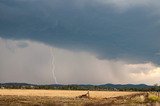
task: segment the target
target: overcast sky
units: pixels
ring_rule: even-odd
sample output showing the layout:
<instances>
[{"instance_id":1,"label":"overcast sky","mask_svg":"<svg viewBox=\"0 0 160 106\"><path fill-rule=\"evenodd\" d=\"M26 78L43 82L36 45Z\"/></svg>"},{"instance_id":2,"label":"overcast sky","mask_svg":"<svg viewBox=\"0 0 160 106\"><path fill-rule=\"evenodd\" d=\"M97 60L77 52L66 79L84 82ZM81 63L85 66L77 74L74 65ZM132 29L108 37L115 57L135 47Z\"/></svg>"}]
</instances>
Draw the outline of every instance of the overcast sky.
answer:
<instances>
[{"instance_id":1,"label":"overcast sky","mask_svg":"<svg viewBox=\"0 0 160 106\"><path fill-rule=\"evenodd\" d=\"M51 54L50 49L52 46L54 53L55 73L58 83L65 84L93 84L116 83L123 83L121 84L131 83L136 84L141 83L150 84L159 83L160 69L160 4L160 0L44 0L1 0L0 3L0 75L0 82L20 82L40 84L49 84L56 83L52 77L51 64Z\"/></svg>"}]
</instances>

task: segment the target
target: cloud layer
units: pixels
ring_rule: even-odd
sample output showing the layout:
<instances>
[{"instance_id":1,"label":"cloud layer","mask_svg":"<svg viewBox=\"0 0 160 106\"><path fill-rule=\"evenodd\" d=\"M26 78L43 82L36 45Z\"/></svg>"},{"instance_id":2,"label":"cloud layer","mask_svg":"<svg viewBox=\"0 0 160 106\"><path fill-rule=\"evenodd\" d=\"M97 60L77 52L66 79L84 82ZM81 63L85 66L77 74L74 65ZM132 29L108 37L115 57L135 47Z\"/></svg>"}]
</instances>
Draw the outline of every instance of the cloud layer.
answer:
<instances>
[{"instance_id":1,"label":"cloud layer","mask_svg":"<svg viewBox=\"0 0 160 106\"><path fill-rule=\"evenodd\" d=\"M160 47L159 40L160 42L160 28L160 24L159 15L154 11L158 11L158 7L159 1L155 0L150 4L150 0L118 0L103 0L100 2L96 0L66 0L45 0L47 1L39 0L40 1L34 0L6 0L8 1L2 0L0 3L0 37L12 39L26 39L38 41L50 45L54 45L54 46L73 50L94 52L99 58L106 59L129 59L135 62L146 62L150 61L160 65L160 60L158 55ZM120 7L125 9L125 12L118 12Z\"/></svg>"},{"instance_id":2,"label":"cloud layer","mask_svg":"<svg viewBox=\"0 0 160 106\"><path fill-rule=\"evenodd\" d=\"M95 55L88 52L75 52L67 50L54 47L54 53L56 70L55 71L58 82L62 84L94 84L117 83L123 83L121 84L131 83L140 84L138 83L155 84L159 80L160 68L153 64L153 63L131 64L125 61L119 60L118 61L112 60L102 60L95 57ZM51 65L51 58L50 47L43 44L26 40L16 41L10 40L0 39L0 52L1 50L0 57L0 82L22 82L40 84L50 84L54 83L54 79L52 78ZM25 45L26 46L20 46L18 45Z\"/></svg>"}]
</instances>

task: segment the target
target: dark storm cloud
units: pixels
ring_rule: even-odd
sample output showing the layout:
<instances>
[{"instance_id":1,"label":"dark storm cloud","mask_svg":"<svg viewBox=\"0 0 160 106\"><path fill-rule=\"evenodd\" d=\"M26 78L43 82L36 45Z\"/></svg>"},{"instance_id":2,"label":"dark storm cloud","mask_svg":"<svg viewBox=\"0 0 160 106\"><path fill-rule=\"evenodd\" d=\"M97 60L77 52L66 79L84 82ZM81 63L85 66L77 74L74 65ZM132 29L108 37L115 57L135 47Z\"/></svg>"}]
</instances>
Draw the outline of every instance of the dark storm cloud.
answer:
<instances>
[{"instance_id":1,"label":"dark storm cloud","mask_svg":"<svg viewBox=\"0 0 160 106\"><path fill-rule=\"evenodd\" d=\"M40 0L0 0L0 37L12 39L26 39L38 41L46 44L53 45L64 48L75 50L86 50L97 53L99 58L104 58L117 59L123 58L127 59L129 58L137 60L140 62L151 61L155 63L160 64L159 55L156 55L160 48L160 32L159 15L150 15L153 11L151 8L142 6L134 7L124 12L118 12L110 5L97 2L97 0Z\"/></svg>"}]
</instances>

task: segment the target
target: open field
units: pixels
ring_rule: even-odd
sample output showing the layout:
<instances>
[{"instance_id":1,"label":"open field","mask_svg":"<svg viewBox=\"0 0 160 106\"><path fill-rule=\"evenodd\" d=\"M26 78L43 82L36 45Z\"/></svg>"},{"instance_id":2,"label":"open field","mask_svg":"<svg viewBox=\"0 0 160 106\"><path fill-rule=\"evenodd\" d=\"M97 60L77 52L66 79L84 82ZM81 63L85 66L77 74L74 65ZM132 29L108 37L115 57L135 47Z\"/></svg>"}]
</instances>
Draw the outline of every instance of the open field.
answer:
<instances>
[{"instance_id":1,"label":"open field","mask_svg":"<svg viewBox=\"0 0 160 106\"><path fill-rule=\"evenodd\" d=\"M87 93L87 91L79 91L61 90L27 90L21 89L23 90L9 89L0 89L0 106L9 105L13 106L18 105L22 106L33 105L39 106L44 105L61 106L65 105L66 106L70 105L75 106L82 106L80 105L89 106L106 106L106 104L119 104L124 103L124 99L126 103L128 97L128 100L133 99L137 101L137 97L135 98L135 96L133 97L133 95L142 94L139 92L125 92L113 91L115 92L109 91L90 91L90 98L78 98L78 96L82 95Z\"/></svg>"},{"instance_id":2,"label":"open field","mask_svg":"<svg viewBox=\"0 0 160 106\"><path fill-rule=\"evenodd\" d=\"M86 91L81 91L65 90L20 90L6 89L2 89L4 90L0 90L0 95L10 95L14 96L12 95L19 96L40 96L55 97L59 97L74 98L83 94L85 94L88 92ZM99 99L113 97L122 96L129 95L137 93L138 92L117 92L113 91L115 92L107 91L90 91L90 96L91 98L95 98Z\"/></svg>"}]
</instances>

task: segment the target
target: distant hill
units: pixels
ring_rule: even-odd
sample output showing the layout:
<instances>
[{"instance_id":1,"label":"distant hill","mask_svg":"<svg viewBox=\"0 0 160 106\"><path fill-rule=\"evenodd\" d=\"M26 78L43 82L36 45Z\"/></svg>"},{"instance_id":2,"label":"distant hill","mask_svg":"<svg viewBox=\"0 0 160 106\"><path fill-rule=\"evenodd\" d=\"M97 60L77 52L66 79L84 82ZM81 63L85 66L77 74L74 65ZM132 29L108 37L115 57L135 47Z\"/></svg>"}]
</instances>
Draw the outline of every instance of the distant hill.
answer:
<instances>
[{"instance_id":1,"label":"distant hill","mask_svg":"<svg viewBox=\"0 0 160 106\"><path fill-rule=\"evenodd\" d=\"M21 83L0 83L0 85L13 86L26 86L35 85L33 84Z\"/></svg>"},{"instance_id":2,"label":"distant hill","mask_svg":"<svg viewBox=\"0 0 160 106\"><path fill-rule=\"evenodd\" d=\"M118 88L148 88L153 87L145 84L103 84L105 85L100 85L98 86L105 87Z\"/></svg>"}]
</instances>

